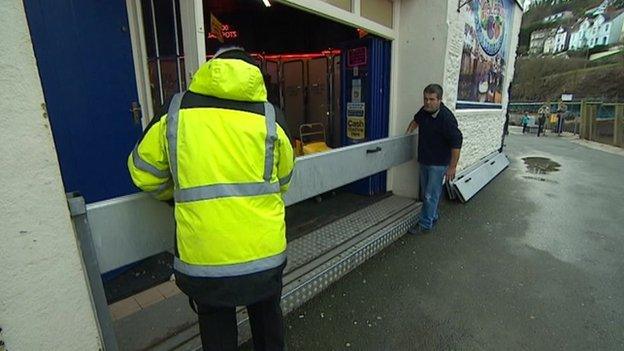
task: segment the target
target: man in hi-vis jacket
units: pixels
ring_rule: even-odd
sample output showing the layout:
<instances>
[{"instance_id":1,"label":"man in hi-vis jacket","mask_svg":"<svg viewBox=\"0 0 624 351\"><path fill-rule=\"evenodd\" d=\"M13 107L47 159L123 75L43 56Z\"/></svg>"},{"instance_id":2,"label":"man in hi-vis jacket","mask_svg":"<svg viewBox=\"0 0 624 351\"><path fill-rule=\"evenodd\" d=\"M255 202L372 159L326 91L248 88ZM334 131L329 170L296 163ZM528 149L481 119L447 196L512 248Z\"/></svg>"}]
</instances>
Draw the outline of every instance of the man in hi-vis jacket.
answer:
<instances>
[{"instance_id":1,"label":"man in hi-vis jacket","mask_svg":"<svg viewBox=\"0 0 624 351\"><path fill-rule=\"evenodd\" d=\"M282 312L280 306L283 270L286 264L285 205L282 196L288 188L294 165L293 151L282 112L268 102L262 73L251 56L241 48L232 47L218 51L214 58L202 65L193 77L189 90L174 97L166 114L152 122L128 159L128 165L134 184L161 200L175 200L176 239L174 269L177 285L190 299L198 314L203 350L237 350L236 306L247 306L255 350L284 350L284 338Z\"/></svg>"}]
</instances>

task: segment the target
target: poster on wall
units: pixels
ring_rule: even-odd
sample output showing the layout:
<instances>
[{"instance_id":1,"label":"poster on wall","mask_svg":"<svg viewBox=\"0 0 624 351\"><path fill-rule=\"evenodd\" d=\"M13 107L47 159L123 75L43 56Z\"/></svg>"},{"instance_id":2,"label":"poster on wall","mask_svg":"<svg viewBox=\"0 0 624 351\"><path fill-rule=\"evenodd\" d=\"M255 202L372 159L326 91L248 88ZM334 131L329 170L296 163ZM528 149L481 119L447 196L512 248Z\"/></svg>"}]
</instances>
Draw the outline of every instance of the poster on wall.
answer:
<instances>
[{"instance_id":1,"label":"poster on wall","mask_svg":"<svg viewBox=\"0 0 624 351\"><path fill-rule=\"evenodd\" d=\"M514 11L516 6L514 0L474 0L462 8L461 13L464 25L464 38L459 80L457 108L501 108L504 84L509 77L505 76L511 43L511 35Z\"/></svg>"}]
</instances>

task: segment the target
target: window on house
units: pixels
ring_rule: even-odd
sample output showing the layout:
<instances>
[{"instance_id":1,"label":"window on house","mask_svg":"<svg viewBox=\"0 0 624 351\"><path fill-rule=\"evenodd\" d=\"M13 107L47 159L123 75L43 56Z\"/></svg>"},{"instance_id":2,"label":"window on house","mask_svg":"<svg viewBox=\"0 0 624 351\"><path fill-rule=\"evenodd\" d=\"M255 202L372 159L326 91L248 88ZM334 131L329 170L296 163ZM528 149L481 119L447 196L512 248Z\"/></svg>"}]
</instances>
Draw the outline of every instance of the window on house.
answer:
<instances>
[{"instance_id":1,"label":"window on house","mask_svg":"<svg viewBox=\"0 0 624 351\"><path fill-rule=\"evenodd\" d=\"M602 44L605 45L606 45L607 41L607 37L603 37L602 40Z\"/></svg>"},{"instance_id":2,"label":"window on house","mask_svg":"<svg viewBox=\"0 0 624 351\"><path fill-rule=\"evenodd\" d=\"M605 27L605 32L608 32L610 29L610 24L607 24Z\"/></svg>"}]
</instances>

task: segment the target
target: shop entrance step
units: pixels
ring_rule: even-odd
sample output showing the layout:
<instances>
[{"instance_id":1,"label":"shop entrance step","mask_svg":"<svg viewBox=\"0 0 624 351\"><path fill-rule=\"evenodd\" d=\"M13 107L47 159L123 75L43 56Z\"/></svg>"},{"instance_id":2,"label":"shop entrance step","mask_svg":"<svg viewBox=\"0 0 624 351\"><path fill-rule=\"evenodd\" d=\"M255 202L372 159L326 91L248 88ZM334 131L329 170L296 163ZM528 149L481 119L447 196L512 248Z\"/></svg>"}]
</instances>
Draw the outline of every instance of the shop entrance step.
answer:
<instances>
[{"instance_id":1,"label":"shop entrance step","mask_svg":"<svg viewBox=\"0 0 624 351\"><path fill-rule=\"evenodd\" d=\"M288 248L288 263L285 270L282 306L285 315L311 299L320 292L403 235L417 220L421 205L412 199L395 196L390 196L337 220L289 243ZM153 311L146 310L119 321L132 330L123 330L116 326L117 334L135 334L132 338L120 338L120 349L174 350L178 351L201 350L198 327L196 323L197 318L189 308L184 295L162 301L152 307ZM246 309L241 307L237 311L240 343L248 340L251 336ZM175 320L178 326L161 325L145 318L159 318L161 323L166 323L170 320ZM144 338L146 343L137 343L135 338ZM135 340L126 345L122 340ZM162 318L166 314L173 318ZM170 315L176 313L176 318Z\"/></svg>"}]
</instances>

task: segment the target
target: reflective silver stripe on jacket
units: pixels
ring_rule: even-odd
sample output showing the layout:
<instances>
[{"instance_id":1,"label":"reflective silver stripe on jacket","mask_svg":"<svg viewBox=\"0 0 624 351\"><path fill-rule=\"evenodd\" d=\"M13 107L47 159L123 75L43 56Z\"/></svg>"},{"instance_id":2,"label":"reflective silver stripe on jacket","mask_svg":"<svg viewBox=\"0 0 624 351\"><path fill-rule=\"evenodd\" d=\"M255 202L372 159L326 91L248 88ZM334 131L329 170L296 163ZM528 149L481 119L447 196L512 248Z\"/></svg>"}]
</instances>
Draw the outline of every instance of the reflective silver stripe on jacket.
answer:
<instances>
[{"instance_id":1,"label":"reflective silver stripe on jacket","mask_svg":"<svg viewBox=\"0 0 624 351\"><path fill-rule=\"evenodd\" d=\"M180 189L176 189L175 194L176 202L187 202L204 200L227 197L242 196L255 196L280 192L279 183L259 182L257 183L245 183L223 184L217 184L191 188Z\"/></svg>"},{"instance_id":2,"label":"reflective silver stripe on jacket","mask_svg":"<svg viewBox=\"0 0 624 351\"><path fill-rule=\"evenodd\" d=\"M275 159L274 153L275 143L278 137L277 130L275 112L273 105L268 102L264 104L266 125L265 152L265 157L263 177L264 182L250 183L214 184L190 188L180 188L178 174L177 145L180 105L184 93L178 93L173 97L168 111L167 120L167 138L169 149L169 158L171 173L175 187L174 196L176 202L186 202L206 200L225 197L244 196L251 196L264 195L274 193L279 193L280 182L271 183L271 180Z\"/></svg>"},{"instance_id":3,"label":"reflective silver stripe on jacket","mask_svg":"<svg viewBox=\"0 0 624 351\"><path fill-rule=\"evenodd\" d=\"M152 175L158 178L169 178L170 174L169 170L160 170L151 164L141 158L138 151L138 145L132 150L132 157L133 163L135 167Z\"/></svg>"},{"instance_id":4,"label":"reflective silver stripe on jacket","mask_svg":"<svg viewBox=\"0 0 624 351\"><path fill-rule=\"evenodd\" d=\"M179 188L177 164L177 140L178 128L179 112L184 92L182 92L177 94L173 97L168 110L167 119L167 138L169 149L169 160L171 173L175 188Z\"/></svg>"},{"instance_id":5,"label":"reflective silver stripe on jacket","mask_svg":"<svg viewBox=\"0 0 624 351\"><path fill-rule=\"evenodd\" d=\"M272 174L274 163L274 146L277 139L277 132L275 111L273 105L267 102L264 104L265 110L265 115L267 134L265 142L265 159L264 178L265 182L270 182Z\"/></svg>"},{"instance_id":6,"label":"reflective silver stripe on jacket","mask_svg":"<svg viewBox=\"0 0 624 351\"><path fill-rule=\"evenodd\" d=\"M286 261L286 252L277 255L248 262L236 264L220 265L203 265L189 264L176 257L174 259L174 269L179 272L194 277L207 277L212 278L238 276L259 272L278 267Z\"/></svg>"},{"instance_id":7,"label":"reflective silver stripe on jacket","mask_svg":"<svg viewBox=\"0 0 624 351\"><path fill-rule=\"evenodd\" d=\"M156 189L148 192L151 195L155 197L160 195L166 191L171 187L173 187L173 182L170 177L166 182L162 184Z\"/></svg>"},{"instance_id":8,"label":"reflective silver stripe on jacket","mask_svg":"<svg viewBox=\"0 0 624 351\"><path fill-rule=\"evenodd\" d=\"M279 178L279 182L280 186L282 186L288 184L291 180L293 173L293 171L291 171L288 175L282 178Z\"/></svg>"}]
</instances>

